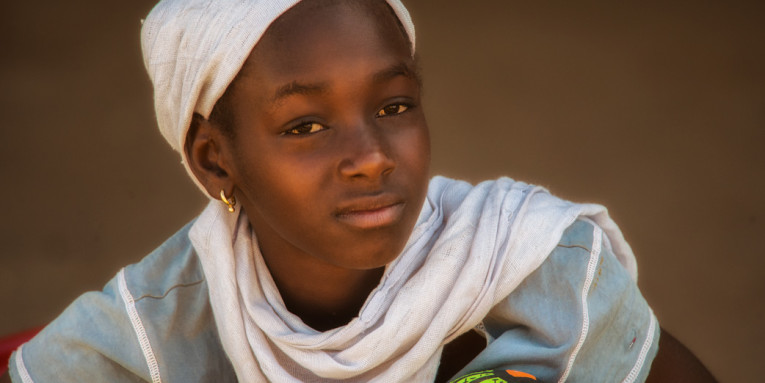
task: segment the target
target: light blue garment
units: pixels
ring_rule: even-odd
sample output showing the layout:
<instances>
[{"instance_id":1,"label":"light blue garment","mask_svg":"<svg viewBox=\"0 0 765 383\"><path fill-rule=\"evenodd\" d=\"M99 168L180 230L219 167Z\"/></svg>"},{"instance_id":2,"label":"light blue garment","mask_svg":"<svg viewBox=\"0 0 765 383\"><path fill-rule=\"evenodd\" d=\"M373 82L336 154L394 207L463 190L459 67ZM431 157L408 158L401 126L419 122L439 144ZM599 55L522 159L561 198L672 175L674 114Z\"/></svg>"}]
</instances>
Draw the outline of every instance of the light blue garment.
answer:
<instances>
[{"instance_id":1,"label":"light blue garment","mask_svg":"<svg viewBox=\"0 0 765 383\"><path fill-rule=\"evenodd\" d=\"M544 382L558 382L576 352L567 380L573 382L613 382L630 381L627 376L637 366L632 381L641 382L646 379L650 365L658 349L659 327L635 283L616 259L605 242L600 253L593 252L593 224L583 221L577 221L565 231L560 242L540 268L533 273L503 302L497 305L482 322L489 344L484 351L458 374L502 367L529 373ZM584 327L585 303L588 322L584 342L577 349ZM586 303L581 299L585 286L589 286L585 293ZM588 285L588 271L592 278ZM639 366L642 351L643 363Z\"/></svg>"},{"instance_id":2,"label":"light blue garment","mask_svg":"<svg viewBox=\"0 0 765 383\"><path fill-rule=\"evenodd\" d=\"M188 238L188 231L191 225L187 225L139 263L124 268L125 279L146 332L164 382L236 382L235 374L220 344L208 298L207 288L202 270ZM147 363L118 288L118 278L113 278L101 292L88 292L77 299L55 320L23 347L23 359L28 372L34 382L152 382ZM14 382L21 382L14 354L10 361L10 373Z\"/></svg>"},{"instance_id":3,"label":"light blue garment","mask_svg":"<svg viewBox=\"0 0 765 383\"><path fill-rule=\"evenodd\" d=\"M21 374L27 373L33 382L141 382L145 381L184 382L236 382L235 373L220 343L209 302L207 287L200 263L189 241L188 225L140 262L127 267L100 292L89 292L77 299L66 311L22 348L23 370L19 369L18 351L10 359L10 373L14 382L22 382ZM546 382L558 381L565 373L571 382L623 382L633 369L635 381L644 381L658 346L659 329L648 306L634 282L614 257L606 242L599 252L593 250L593 224L583 221L578 221L566 230L559 244L547 260L485 318L483 325L489 346L465 368L462 372L501 367L525 371ZM124 275L126 291L120 292L120 275ZM131 318L131 297L138 319ZM146 336L142 345L141 334Z\"/></svg>"}]
</instances>

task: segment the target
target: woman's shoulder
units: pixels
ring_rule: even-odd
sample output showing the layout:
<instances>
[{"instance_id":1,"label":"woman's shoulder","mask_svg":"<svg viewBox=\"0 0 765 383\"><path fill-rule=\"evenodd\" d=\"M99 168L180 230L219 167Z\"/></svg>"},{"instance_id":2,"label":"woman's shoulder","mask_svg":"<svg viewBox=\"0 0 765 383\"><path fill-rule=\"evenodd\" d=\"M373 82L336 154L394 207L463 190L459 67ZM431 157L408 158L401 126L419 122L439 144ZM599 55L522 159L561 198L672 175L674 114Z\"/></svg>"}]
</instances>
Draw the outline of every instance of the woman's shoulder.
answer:
<instances>
[{"instance_id":1,"label":"woman's shoulder","mask_svg":"<svg viewBox=\"0 0 765 383\"><path fill-rule=\"evenodd\" d=\"M189 223L138 263L124 267L101 291L87 292L74 301L62 314L42 330L40 334L18 350L12 358L11 374L18 377L29 375L34 381L97 381L104 379L111 381L157 381L161 379L173 381L206 381L215 376L216 381L235 381L234 373L220 342L209 302L207 287L201 267L188 237Z\"/></svg>"},{"instance_id":2,"label":"woman's shoulder","mask_svg":"<svg viewBox=\"0 0 765 383\"><path fill-rule=\"evenodd\" d=\"M545 381L559 380L564 376L577 381L607 381L616 380L643 381L658 347L659 327L653 314L629 273L614 255L608 238L598 224L586 218L579 218L564 231L557 245L544 262L484 318L482 331L488 339L489 347L464 371L476 371L489 368L512 367L531 373ZM603 360L610 360L607 366L601 366Z\"/></svg>"},{"instance_id":3,"label":"woman's shoulder","mask_svg":"<svg viewBox=\"0 0 765 383\"><path fill-rule=\"evenodd\" d=\"M160 300L168 298L179 298L169 295L171 291L181 288L206 289L205 280L202 268L188 235L193 222L187 224L170 237L157 248L137 263L124 267L124 278L131 293L137 299L150 298Z\"/></svg>"}]
</instances>

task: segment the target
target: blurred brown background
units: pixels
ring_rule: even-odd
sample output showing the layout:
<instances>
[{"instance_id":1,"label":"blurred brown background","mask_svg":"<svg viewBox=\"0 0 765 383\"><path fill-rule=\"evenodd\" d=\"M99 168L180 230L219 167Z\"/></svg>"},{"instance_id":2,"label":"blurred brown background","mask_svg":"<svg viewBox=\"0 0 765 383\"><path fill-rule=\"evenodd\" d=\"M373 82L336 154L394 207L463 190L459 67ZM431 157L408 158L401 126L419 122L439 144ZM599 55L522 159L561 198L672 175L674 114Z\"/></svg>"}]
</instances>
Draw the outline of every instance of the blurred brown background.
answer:
<instances>
[{"instance_id":1,"label":"blurred brown background","mask_svg":"<svg viewBox=\"0 0 765 383\"><path fill-rule=\"evenodd\" d=\"M641 288L664 326L690 347L723 382L760 381L765 373L765 280L763 270L765 214L765 5L755 1L674 1L651 4L618 4L614 2L526 2L493 0L481 2L409 0L408 4L415 19L426 86L426 106L434 142L433 172L476 181L501 175L544 185L554 193L573 200L606 204L638 254ZM99 289L121 266L138 260L200 211L205 202L155 127L149 83L140 59L139 22L155 1L110 2L83 0L76 3L47 1L6 3L6 16L0 26L0 105L2 124L0 131L0 198L3 202L0 224L0 335L46 323L85 289Z\"/></svg>"}]
</instances>

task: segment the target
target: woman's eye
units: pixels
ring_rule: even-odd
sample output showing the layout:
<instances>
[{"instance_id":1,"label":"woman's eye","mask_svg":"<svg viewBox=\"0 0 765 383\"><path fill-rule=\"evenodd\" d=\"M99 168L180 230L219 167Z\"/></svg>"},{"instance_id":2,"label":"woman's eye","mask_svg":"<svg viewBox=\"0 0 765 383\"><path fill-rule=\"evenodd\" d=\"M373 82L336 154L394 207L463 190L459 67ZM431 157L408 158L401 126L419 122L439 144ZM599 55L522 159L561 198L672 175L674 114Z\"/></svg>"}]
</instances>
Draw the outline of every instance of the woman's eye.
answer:
<instances>
[{"instance_id":1,"label":"woman's eye","mask_svg":"<svg viewBox=\"0 0 765 383\"><path fill-rule=\"evenodd\" d=\"M407 105L401 104L393 104L385 107L377 112L378 117L394 115L399 114L404 112L409 108Z\"/></svg>"},{"instance_id":2,"label":"woman's eye","mask_svg":"<svg viewBox=\"0 0 765 383\"><path fill-rule=\"evenodd\" d=\"M287 130L282 133L285 135L302 135L315 133L325 129L321 124L314 122L308 122L310 123L305 123L295 127Z\"/></svg>"}]
</instances>

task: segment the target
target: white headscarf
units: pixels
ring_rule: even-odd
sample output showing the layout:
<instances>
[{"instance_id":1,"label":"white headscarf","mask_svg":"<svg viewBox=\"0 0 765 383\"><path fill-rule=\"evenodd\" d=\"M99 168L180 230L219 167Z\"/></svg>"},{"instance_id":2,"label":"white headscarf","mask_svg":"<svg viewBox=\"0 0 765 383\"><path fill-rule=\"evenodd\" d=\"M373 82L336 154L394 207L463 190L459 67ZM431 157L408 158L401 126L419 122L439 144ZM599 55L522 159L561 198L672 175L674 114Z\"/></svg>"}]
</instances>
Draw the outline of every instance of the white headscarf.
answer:
<instances>
[{"instance_id":1,"label":"white headscarf","mask_svg":"<svg viewBox=\"0 0 765 383\"><path fill-rule=\"evenodd\" d=\"M190 176L201 190L205 190L190 170L184 148L187 133L194 113L208 119L214 106L237 75L252 50L272 22L301 0L163 0L158 3L144 21L141 39L144 62L154 88L155 107L160 131L173 148L181 154L183 164ZM409 36L413 54L415 45L415 30L408 11L399 0L387 0Z\"/></svg>"}]
</instances>

